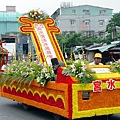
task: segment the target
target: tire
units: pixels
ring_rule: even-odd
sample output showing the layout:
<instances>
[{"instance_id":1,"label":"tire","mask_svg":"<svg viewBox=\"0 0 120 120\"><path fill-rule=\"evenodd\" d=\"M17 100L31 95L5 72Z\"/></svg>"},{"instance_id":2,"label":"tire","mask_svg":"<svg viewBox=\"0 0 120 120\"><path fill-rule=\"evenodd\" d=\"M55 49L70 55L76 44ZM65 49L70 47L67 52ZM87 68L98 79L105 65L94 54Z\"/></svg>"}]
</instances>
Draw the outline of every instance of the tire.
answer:
<instances>
[{"instance_id":1,"label":"tire","mask_svg":"<svg viewBox=\"0 0 120 120\"><path fill-rule=\"evenodd\" d=\"M29 105L22 103L23 108L26 110L30 109L29 108Z\"/></svg>"},{"instance_id":2,"label":"tire","mask_svg":"<svg viewBox=\"0 0 120 120\"><path fill-rule=\"evenodd\" d=\"M52 114L54 119L55 120L68 120L68 119L56 114Z\"/></svg>"}]
</instances>

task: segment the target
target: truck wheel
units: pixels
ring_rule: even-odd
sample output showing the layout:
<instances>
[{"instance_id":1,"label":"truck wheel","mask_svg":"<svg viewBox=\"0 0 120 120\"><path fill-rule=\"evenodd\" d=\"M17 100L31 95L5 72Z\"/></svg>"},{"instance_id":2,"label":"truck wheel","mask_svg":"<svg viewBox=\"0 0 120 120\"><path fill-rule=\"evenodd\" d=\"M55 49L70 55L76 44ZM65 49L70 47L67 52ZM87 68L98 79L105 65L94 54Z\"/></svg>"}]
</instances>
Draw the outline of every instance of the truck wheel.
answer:
<instances>
[{"instance_id":1,"label":"truck wheel","mask_svg":"<svg viewBox=\"0 0 120 120\"><path fill-rule=\"evenodd\" d=\"M61 116L56 114L53 114L53 116L54 120L61 120Z\"/></svg>"},{"instance_id":2,"label":"truck wheel","mask_svg":"<svg viewBox=\"0 0 120 120\"><path fill-rule=\"evenodd\" d=\"M30 109L29 108L29 105L22 103L23 108L26 110Z\"/></svg>"},{"instance_id":3,"label":"truck wheel","mask_svg":"<svg viewBox=\"0 0 120 120\"><path fill-rule=\"evenodd\" d=\"M53 116L54 120L68 120L68 119L56 114L53 114Z\"/></svg>"}]
</instances>

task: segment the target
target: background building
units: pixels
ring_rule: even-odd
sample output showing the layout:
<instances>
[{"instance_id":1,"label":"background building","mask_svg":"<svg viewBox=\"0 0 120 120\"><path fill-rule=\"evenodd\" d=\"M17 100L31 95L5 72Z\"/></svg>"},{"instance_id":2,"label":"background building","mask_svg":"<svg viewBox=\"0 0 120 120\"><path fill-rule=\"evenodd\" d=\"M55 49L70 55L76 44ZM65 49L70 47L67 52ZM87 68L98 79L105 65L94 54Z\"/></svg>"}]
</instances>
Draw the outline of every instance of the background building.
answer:
<instances>
[{"instance_id":1,"label":"background building","mask_svg":"<svg viewBox=\"0 0 120 120\"><path fill-rule=\"evenodd\" d=\"M19 24L18 19L21 15L20 13L16 12L16 6L6 6L6 11L0 11L0 39L3 40L4 44L3 42L3 47L7 49L9 52L9 61L11 61L15 55L18 60L20 56L23 60L23 58L27 57L28 53L28 51L35 53L35 52L31 39L30 41L31 37L28 35L24 35L19 32L20 22Z\"/></svg>"},{"instance_id":2,"label":"background building","mask_svg":"<svg viewBox=\"0 0 120 120\"><path fill-rule=\"evenodd\" d=\"M56 23L56 25L60 28L62 33L64 34L68 34L78 32L76 33L82 32L85 36L89 35L95 35L99 36L103 37L105 36L104 31L105 33L106 26L111 18L112 18L112 9L95 6L87 5L73 6L72 3L68 2L64 2L60 5L62 6L56 10L51 16L52 17L55 19ZM19 31L20 23L18 23L18 19L21 15L20 13L16 12L16 7L14 6L6 6L6 11L0 11L0 39L4 40L5 42L6 49L9 48L8 51L15 54L16 54L17 59L20 55L22 55L26 57L29 51L35 54L34 46L33 45L30 39L31 39L30 36L21 34Z\"/></svg>"},{"instance_id":3,"label":"background building","mask_svg":"<svg viewBox=\"0 0 120 120\"><path fill-rule=\"evenodd\" d=\"M18 18L22 15L17 12L16 11L16 7L14 6L6 6L6 11L0 11L0 34L14 33L19 32L19 29L18 29L20 25L18 22Z\"/></svg>"},{"instance_id":4,"label":"background building","mask_svg":"<svg viewBox=\"0 0 120 120\"><path fill-rule=\"evenodd\" d=\"M9 60L13 59L13 54L16 54L17 49L16 44L17 39L17 35L19 32L19 28L20 24L18 22L18 17L20 17L20 15L17 11L16 13L16 7L14 6L6 6L6 11L0 11L0 39L3 40L4 44L3 42L3 47L7 49L9 52L8 56L9 58L8 57Z\"/></svg>"},{"instance_id":5,"label":"background building","mask_svg":"<svg viewBox=\"0 0 120 120\"><path fill-rule=\"evenodd\" d=\"M68 33L81 32L85 35L92 35L96 33L97 32L99 36L103 36L106 28L106 26L111 18L112 18L112 9L108 8L105 8L96 6L86 5L76 6L72 6L72 4L67 2L63 2L61 5L61 7L56 10L51 16L51 17L55 19L56 23L56 25L60 28L62 33L64 34Z\"/></svg>"}]
</instances>

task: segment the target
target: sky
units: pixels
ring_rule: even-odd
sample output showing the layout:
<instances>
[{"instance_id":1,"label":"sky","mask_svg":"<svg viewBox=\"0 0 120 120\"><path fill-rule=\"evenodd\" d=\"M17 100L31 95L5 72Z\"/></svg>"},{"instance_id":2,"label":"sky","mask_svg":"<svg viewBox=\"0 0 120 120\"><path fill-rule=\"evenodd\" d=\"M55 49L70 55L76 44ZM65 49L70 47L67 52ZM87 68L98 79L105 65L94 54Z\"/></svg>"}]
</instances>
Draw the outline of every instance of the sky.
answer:
<instances>
[{"instance_id":1,"label":"sky","mask_svg":"<svg viewBox=\"0 0 120 120\"><path fill-rule=\"evenodd\" d=\"M90 5L102 7L109 8L113 9L113 13L117 13L120 12L120 0L0 0L0 11L4 11L6 10L6 6L16 6L16 11L20 13L25 13L29 12L29 11L34 9L35 10L39 9L40 10L44 10L47 14L52 15L50 14L54 13L55 10L61 6L59 5L63 2L71 2L73 6L86 5Z\"/></svg>"}]
</instances>

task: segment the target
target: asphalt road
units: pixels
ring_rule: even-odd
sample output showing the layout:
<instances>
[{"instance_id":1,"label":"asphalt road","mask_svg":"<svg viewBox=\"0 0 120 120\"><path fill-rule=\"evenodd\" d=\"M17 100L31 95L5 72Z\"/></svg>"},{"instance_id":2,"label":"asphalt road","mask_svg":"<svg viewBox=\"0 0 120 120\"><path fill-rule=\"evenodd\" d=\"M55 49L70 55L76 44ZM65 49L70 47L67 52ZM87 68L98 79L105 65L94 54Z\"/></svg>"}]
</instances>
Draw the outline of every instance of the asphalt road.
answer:
<instances>
[{"instance_id":1,"label":"asphalt road","mask_svg":"<svg viewBox=\"0 0 120 120\"><path fill-rule=\"evenodd\" d=\"M19 105L18 102L14 101L4 98L1 98L0 96L0 120L53 120L53 118L52 114L43 110L42 110L35 108L32 107L28 110L23 109L23 107L21 103Z\"/></svg>"},{"instance_id":2,"label":"asphalt road","mask_svg":"<svg viewBox=\"0 0 120 120\"><path fill-rule=\"evenodd\" d=\"M39 109L32 107L31 106L29 110L27 110L23 109L23 107L21 103L18 104L18 102L14 101L4 98L0 97L0 120L54 120L53 115L52 117L52 113ZM78 120L120 120L120 114L117 115L107 116L92 117L90 118L84 118ZM64 120L66 120L65 118Z\"/></svg>"}]
</instances>

